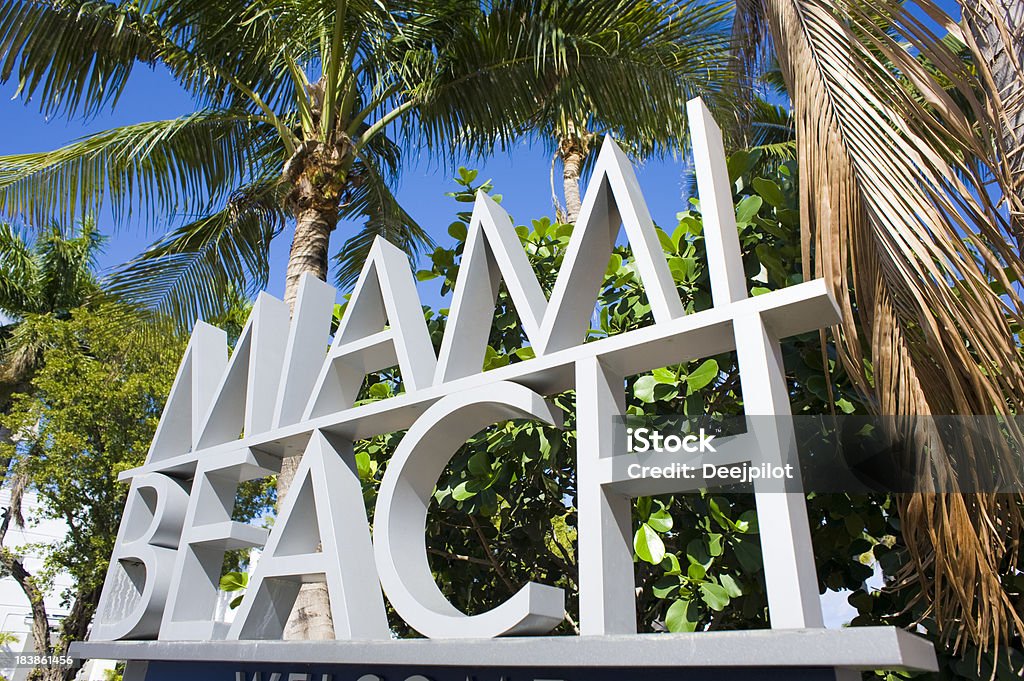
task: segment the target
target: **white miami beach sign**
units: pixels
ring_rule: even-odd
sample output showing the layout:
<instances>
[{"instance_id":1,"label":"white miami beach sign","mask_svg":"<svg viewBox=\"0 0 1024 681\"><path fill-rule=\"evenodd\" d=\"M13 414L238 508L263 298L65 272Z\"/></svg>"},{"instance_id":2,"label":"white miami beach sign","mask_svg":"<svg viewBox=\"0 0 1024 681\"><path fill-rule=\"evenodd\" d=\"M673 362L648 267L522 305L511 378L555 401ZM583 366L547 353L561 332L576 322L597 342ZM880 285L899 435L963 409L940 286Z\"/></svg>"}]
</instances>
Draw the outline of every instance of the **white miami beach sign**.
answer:
<instances>
[{"instance_id":1,"label":"white miami beach sign","mask_svg":"<svg viewBox=\"0 0 1024 681\"><path fill-rule=\"evenodd\" d=\"M671 466L675 455L665 452L627 453L614 449L614 418L624 413L624 377L656 368L736 350L747 415L789 415L789 404L779 339L839 322L836 306L820 280L748 298L721 135L703 103L694 99L688 105L714 307L685 315L632 167L612 140L604 143L550 301L543 293L508 215L484 193L477 197L440 352L431 345L408 258L385 240L375 242L329 350L324 352L337 291L312 277L303 279L293 317L284 303L263 293L258 300L230 358L224 332L202 323L194 329L145 464L122 475L132 485L90 640L219 641L280 638L302 582L325 581L337 639L390 640L384 597L410 626L429 639L460 639L548 633L564 619L564 593L551 586L530 582L511 598L488 612L469 616L452 606L433 581L423 534L434 487L450 457L468 438L493 423L523 417L559 426L559 413L545 397L575 388L578 432L577 484L580 627L582 637L636 633L631 498L687 490L687 480L630 476L630 465ZM776 630L823 626L805 505L798 483L785 493L761 488L754 481L771 624ZM623 226L656 321L652 326L583 344L619 225ZM278 472L282 457L302 453L301 464L271 531L231 520L238 483ZM481 369L499 284L504 281L536 357L484 373ZM353 457L354 440L408 429L387 467L370 528ZM784 464L793 458L790 434L781 426L715 442L714 463ZM214 621L224 551L259 546L264 550L233 624ZM398 365L406 392L385 400L353 406L366 373Z\"/></svg>"}]
</instances>

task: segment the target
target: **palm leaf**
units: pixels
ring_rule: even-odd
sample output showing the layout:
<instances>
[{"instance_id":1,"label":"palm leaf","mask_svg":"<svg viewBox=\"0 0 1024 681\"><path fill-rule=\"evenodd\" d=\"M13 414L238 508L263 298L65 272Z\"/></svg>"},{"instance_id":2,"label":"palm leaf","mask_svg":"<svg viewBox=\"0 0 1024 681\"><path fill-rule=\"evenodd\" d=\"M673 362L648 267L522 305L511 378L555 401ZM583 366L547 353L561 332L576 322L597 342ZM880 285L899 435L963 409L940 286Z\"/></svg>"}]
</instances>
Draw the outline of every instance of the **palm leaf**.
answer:
<instances>
[{"instance_id":1,"label":"palm leaf","mask_svg":"<svg viewBox=\"0 0 1024 681\"><path fill-rule=\"evenodd\" d=\"M200 3L177 0L161 0L140 4L61 0L1 0L0 9L0 83L17 76L19 95L26 99L37 98L43 113L92 116L108 105L115 105L137 62L149 65L163 64L187 91L207 106L235 108L251 102L249 92L258 90L270 104L294 98L287 79L277 78L267 63L281 51L282 37L272 30L274 23L247 21L252 12L240 3Z\"/></svg>"},{"instance_id":2,"label":"palm leaf","mask_svg":"<svg viewBox=\"0 0 1024 681\"><path fill-rule=\"evenodd\" d=\"M96 265L96 259L104 240L96 228L95 221L91 218L82 221L78 234L74 234L54 223L38 236L35 248L35 258L38 263L35 303L39 312L68 314L70 310L81 305L98 290L93 272Z\"/></svg>"},{"instance_id":3,"label":"palm leaf","mask_svg":"<svg viewBox=\"0 0 1024 681\"><path fill-rule=\"evenodd\" d=\"M353 169L354 189L341 209L339 216L344 219L355 219L363 222L360 231L347 239L335 258L335 280L339 288L346 290L354 283L360 272L375 238L381 236L410 255L412 259L434 244L432 239L401 206L391 191L379 165L379 159L370 154L360 154L359 162Z\"/></svg>"},{"instance_id":4,"label":"palm leaf","mask_svg":"<svg viewBox=\"0 0 1024 681\"><path fill-rule=\"evenodd\" d=\"M37 98L43 111L48 113L93 115L106 105L115 104L137 62L155 63L158 51L153 39L156 25L145 21L134 4L120 6L105 2L70 2L59 0L2 0L0 6L0 83L17 75L19 95L26 99Z\"/></svg>"},{"instance_id":5,"label":"palm leaf","mask_svg":"<svg viewBox=\"0 0 1024 681\"><path fill-rule=\"evenodd\" d=\"M422 102L419 122L426 126L425 140L434 147L460 141L467 146L509 142L524 134L540 134L543 141L551 145L553 134L571 118L591 131L611 132L645 155L680 146L686 138L685 100L700 94L715 108L731 90L725 5L687 0L660 3L612 2L595 3L542 0L497 0L486 4L482 15L446 44L435 74L429 77L414 69Z\"/></svg>"},{"instance_id":6,"label":"palm leaf","mask_svg":"<svg viewBox=\"0 0 1024 681\"><path fill-rule=\"evenodd\" d=\"M210 319L225 313L235 293L242 291L251 296L266 287L269 276L269 243L282 229L285 216L281 208L282 190L276 181L264 180L237 190L222 210L179 227L135 259L114 271L104 282L104 288L113 295L147 309L154 310L170 319L180 328L188 328L198 319Z\"/></svg>"},{"instance_id":7,"label":"palm leaf","mask_svg":"<svg viewBox=\"0 0 1024 681\"><path fill-rule=\"evenodd\" d=\"M796 155L796 144L794 123L790 110L785 107L772 104L758 97L753 103L751 116L749 124L751 134L750 139L750 150L761 150L765 155L780 160L794 160Z\"/></svg>"},{"instance_id":8,"label":"palm leaf","mask_svg":"<svg viewBox=\"0 0 1024 681\"><path fill-rule=\"evenodd\" d=\"M16 230L10 223L0 223L0 271L3 275L0 279L0 312L11 317L18 317L34 307L33 300L35 295L37 266L27 239L27 233L23 230Z\"/></svg>"},{"instance_id":9,"label":"palm leaf","mask_svg":"<svg viewBox=\"0 0 1024 681\"><path fill-rule=\"evenodd\" d=\"M948 474L948 463L934 441L915 428L910 417L935 414L1017 414L1024 405L1024 366L1010 324L1021 320L1024 307L1009 279L1019 280L1024 264L1007 242L1010 226L989 199L985 186L989 116L975 94L976 81L954 50L906 6L894 1L834 3L817 0L746 0L739 5L739 36L769 35L793 102L800 169L805 275L825 277L842 310L843 325L834 329L844 366L880 414L902 416L907 439L928 455L923 466L929 473ZM901 508L904 537L915 559L914 572L930 605L927 616L942 624L944 634L985 647L1005 638L1010 628L1024 628L999 580L1000 566L1013 548L1022 523L1017 503L988 495L941 494L906 497ZM924 0L917 4L940 25L955 26L934 2ZM756 43L748 43L746 56L751 63L758 59Z\"/></svg>"},{"instance_id":10,"label":"palm leaf","mask_svg":"<svg viewBox=\"0 0 1024 681\"><path fill-rule=\"evenodd\" d=\"M54 151L0 157L0 211L11 217L20 217L34 224L45 224L51 220L69 222L82 215L99 213L105 199L112 202L117 216L128 213L137 206L150 215L205 211L224 201L230 191L262 170L262 165L283 154L272 146L276 135L272 127L243 112L205 110L174 119L135 124L97 133Z\"/></svg>"}]
</instances>

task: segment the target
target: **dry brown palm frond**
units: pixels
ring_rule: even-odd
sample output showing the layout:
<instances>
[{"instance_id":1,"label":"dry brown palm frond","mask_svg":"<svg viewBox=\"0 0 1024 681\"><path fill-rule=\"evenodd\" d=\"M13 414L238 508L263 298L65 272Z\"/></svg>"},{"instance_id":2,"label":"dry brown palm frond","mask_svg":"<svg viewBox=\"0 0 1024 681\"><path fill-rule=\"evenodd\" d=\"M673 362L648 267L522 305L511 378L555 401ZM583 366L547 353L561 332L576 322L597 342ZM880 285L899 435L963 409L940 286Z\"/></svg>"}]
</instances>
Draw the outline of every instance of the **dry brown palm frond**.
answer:
<instances>
[{"instance_id":1,"label":"dry brown palm frond","mask_svg":"<svg viewBox=\"0 0 1024 681\"><path fill-rule=\"evenodd\" d=\"M999 120L988 101L979 100L978 79L942 37L957 24L930 0L922 0L916 7L889 0L740 0L736 21L749 60L757 59L762 34L771 41L791 96L797 132L805 274L826 278L842 309L843 325L833 330L844 366L880 414L900 416L904 436L926 455L924 470L930 476L951 477L950 464L929 433L916 427L912 417L921 415L1019 413L1024 403L1024 365L1010 325L1021 321L1024 305L1011 282L1021 280L1024 264L1009 239L1013 230L984 186L994 160L991 142L999 133ZM913 568L933 616L956 643L975 642L983 649L1004 640L1011 628L1024 632L1024 625L999 582L999 569L1014 549L1022 524L1017 498L943 493L905 496L900 504L905 539L914 557Z\"/></svg>"}]
</instances>

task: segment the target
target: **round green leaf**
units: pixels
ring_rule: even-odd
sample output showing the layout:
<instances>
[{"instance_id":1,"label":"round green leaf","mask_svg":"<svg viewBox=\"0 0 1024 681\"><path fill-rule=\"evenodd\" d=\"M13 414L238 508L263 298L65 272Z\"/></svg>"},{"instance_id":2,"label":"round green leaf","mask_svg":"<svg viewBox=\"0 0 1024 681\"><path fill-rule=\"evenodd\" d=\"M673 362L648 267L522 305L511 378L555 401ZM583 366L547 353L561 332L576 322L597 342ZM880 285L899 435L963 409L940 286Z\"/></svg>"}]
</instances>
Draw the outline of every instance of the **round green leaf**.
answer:
<instances>
[{"instance_id":1,"label":"round green leaf","mask_svg":"<svg viewBox=\"0 0 1024 681\"><path fill-rule=\"evenodd\" d=\"M730 155L727 161L727 166L730 182L733 183L745 174L751 171L760 157L760 154L754 151L743 150L739 150Z\"/></svg>"},{"instance_id":2,"label":"round green leaf","mask_svg":"<svg viewBox=\"0 0 1024 681\"><path fill-rule=\"evenodd\" d=\"M468 231L467 226L460 221L454 221L449 226L447 231L451 237L459 241L465 241Z\"/></svg>"},{"instance_id":3,"label":"round green leaf","mask_svg":"<svg viewBox=\"0 0 1024 681\"><path fill-rule=\"evenodd\" d=\"M741 514L736 524L739 531L750 534L754 534L758 533L758 522L756 510L748 510Z\"/></svg>"},{"instance_id":4,"label":"round green leaf","mask_svg":"<svg viewBox=\"0 0 1024 681\"><path fill-rule=\"evenodd\" d=\"M679 395L679 390L677 386L664 383L660 383L655 386L653 393L654 400L659 402L670 401Z\"/></svg>"},{"instance_id":5,"label":"round green leaf","mask_svg":"<svg viewBox=\"0 0 1024 681\"><path fill-rule=\"evenodd\" d=\"M730 603L730 597L726 590L720 585L710 582L706 582L701 584L700 588L702 600L712 609L716 611L721 611Z\"/></svg>"},{"instance_id":6,"label":"round green leaf","mask_svg":"<svg viewBox=\"0 0 1024 681\"><path fill-rule=\"evenodd\" d=\"M678 559L673 553L667 553L660 566L666 573L666 575L679 575L681 572L681 567Z\"/></svg>"},{"instance_id":7,"label":"round green leaf","mask_svg":"<svg viewBox=\"0 0 1024 681\"><path fill-rule=\"evenodd\" d=\"M638 529L634 537L634 549L638 557L646 562L657 565L665 558L665 547L663 542L657 532L650 527L647 523L642 523Z\"/></svg>"},{"instance_id":8,"label":"round green leaf","mask_svg":"<svg viewBox=\"0 0 1024 681\"><path fill-rule=\"evenodd\" d=\"M391 386L386 383L376 383L369 387L369 395L373 398L378 399L382 399L392 396Z\"/></svg>"},{"instance_id":9,"label":"round green leaf","mask_svg":"<svg viewBox=\"0 0 1024 681\"><path fill-rule=\"evenodd\" d=\"M763 199L759 196L747 196L738 203L736 207L736 220L739 225L749 224L757 214L763 204Z\"/></svg>"},{"instance_id":10,"label":"round green leaf","mask_svg":"<svg viewBox=\"0 0 1024 681\"><path fill-rule=\"evenodd\" d=\"M705 387L715 379L719 372L719 367L716 360L710 359L704 362L696 369L686 377L686 381L688 388L691 393L699 390Z\"/></svg>"},{"instance_id":11,"label":"round green leaf","mask_svg":"<svg viewBox=\"0 0 1024 681\"><path fill-rule=\"evenodd\" d=\"M723 551L722 538L723 540L722 534L711 533L708 538L709 554L714 557L722 555Z\"/></svg>"},{"instance_id":12,"label":"round green leaf","mask_svg":"<svg viewBox=\"0 0 1024 681\"><path fill-rule=\"evenodd\" d=\"M246 588L248 584L248 573L232 571L227 573L220 578L220 589L224 591L238 591Z\"/></svg>"},{"instance_id":13,"label":"round green leaf","mask_svg":"<svg viewBox=\"0 0 1024 681\"><path fill-rule=\"evenodd\" d=\"M476 495L476 491L470 491L469 486L470 481L464 481L457 486L453 491L452 496L457 501L462 501L467 500Z\"/></svg>"},{"instance_id":14,"label":"round green leaf","mask_svg":"<svg viewBox=\"0 0 1024 681\"><path fill-rule=\"evenodd\" d=\"M658 383L657 379L654 376L646 375L640 377L635 383L633 388L634 396L638 399L646 403L653 403L655 400L654 390Z\"/></svg>"},{"instance_id":15,"label":"round green leaf","mask_svg":"<svg viewBox=\"0 0 1024 681\"><path fill-rule=\"evenodd\" d=\"M622 265L623 260L621 255L613 253L610 258L606 272L606 276L613 276L617 274Z\"/></svg>"},{"instance_id":16,"label":"round green leaf","mask_svg":"<svg viewBox=\"0 0 1024 681\"><path fill-rule=\"evenodd\" d=\"M785 207L785 197L779 186L773 181L763 178L753 178L752 185L755 191L766 201L772 206L780 208Z\"/></svg>"},{"instance_id":17,"label":"round green leaf","mask_svg":"<svg viewBox=\"0 0 1024 681\"><path fill-rule=\"evenodd\" d=\"M668 253L674 253L676 249L676 245L668 234L660 228L656 227L656 232L663 250Z\"/></svg>"},{"instance_id":18,"label":"round green leaf","mask_svg":"<svg viewBox=\"0 0 1024 681\"><path fill-rule=\"evenodd\" d=\"M670 632L676 633L695 632L697 623L695 617L691 618L690 611L690 602L683 600L676 600L669 608L666 615L665 624L667 628Z\"/></svg>"},{"instance_id":19,"label":"round green leaf","mask_svg":"<svg viewBox=\"0 0 1024 681\"><path fill-rule=\"evenodd\" d=\"M656 532L663 533L670 531L673 525L673 520L671 515L666 510L663 509L651 514L647 521L647 522Z\"/></svg>"},{"instance_id":20,"label":"round green leaf","mask_svg":"<svg viewBox=\"0 0 1024 681\"><path fill-rule=\"evenodd\" d=\"M726 591L731 598L735 598L742 595L742 589L736 580L731 575L725 574L719 575L719 580Z\"/></svg>"},{"instance_id":21,"label":"round green leaf","mask_svg":"<svg viewBox=\"0 0 1024 681\"><path fill-rule=\"evenodd\" d=\"M371 461L369 453L361 451L355 454L355 460L357 467L357 473L361 479L366 479L370 477L371 467L370 465Z\"/></svg>"},{"instance_id":22,"label":"round green leaf","mask_svg":"<svg viewBox=\"0 0 1024 681\"><path fill-rule=\"evenodd\" d=\"M761 556L759 544L753 538L743 538L734 545L734 552L744 571L750 573L755 572L761 569Z\"/></svg>"},{"instance_id":23,"label":"round green leaf","mask_svg":"<svg viewBox=\"0 0 1024 681\"><path fill-rule=\"evenodd\" d=\"M666 575L656 580L652 587L652 592L655 597L661 599L666 599L674 597L679 592L682 582L678 575Z\"/></svg>"},{"instance_id":24,"label":"round green leaf","mask_svg":"<svg viewBox=\"0 0 1024 681\"><path fill-rule=\"evenodd\" d=\"M491 470L491 461L486 451L482 451L475 454L469 459L467 467L472 474L479 476L490 474Z\"/></svg>"}]
</instances>

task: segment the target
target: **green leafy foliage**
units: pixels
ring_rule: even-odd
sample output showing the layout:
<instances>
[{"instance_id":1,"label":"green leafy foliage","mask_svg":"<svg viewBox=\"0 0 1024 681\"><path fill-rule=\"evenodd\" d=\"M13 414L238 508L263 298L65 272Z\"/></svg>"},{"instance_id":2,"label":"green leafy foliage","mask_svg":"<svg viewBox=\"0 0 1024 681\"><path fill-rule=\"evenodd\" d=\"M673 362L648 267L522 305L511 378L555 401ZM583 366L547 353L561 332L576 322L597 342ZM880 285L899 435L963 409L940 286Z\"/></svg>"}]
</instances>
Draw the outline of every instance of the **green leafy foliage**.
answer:
<instances>
[{"instance_id":1,"label":"green leafy foliage","mask_svg":"<svg viewBox=\"0 0 1024 681\"><path fill-rule=\"evenodd\" d=\"M1 331L0 378L11 380L13 396L0 382L0 468L10 483L12 520L19 523L18 498L23 488L35 492L37 503L28 524L51 518L62 522L69 530L62 540L20 548L43 563L30 577L45 592L59 572L71 578L71 585L59 593L70 614L53 630L54 650L65 653L70 642L83 639L97 604L129 488L118 481L118 474L143 463L187 339L168 333L150 317L116 301L99 287L91 269L94 252L101 239L88 221L77 236L53 228L30 244L10 230L0 230L0 278L8 284L0 308L15 317ZM273 487L268 480L253 480L241 485L233 514L236 520L247 521L264 515L274 500ZM248 301L233 295L228 313L214 321L236 340L249 309ZM18 371L18 361L28 354L31 360ZM231 557L236 565L245 561L236 551Z\"/></svg>"},{"instance_id":2,"label":"green leafy foliage","mask_svg":"<svg viewBox=\"0 0 1024 681\"><path fill-rule=\"evenodd\" d=\"M46 518L60 520L69 528L66 536L55 542L28 547L44 566L31 577L46 589L57 572L70 576L73 585L60 594L73 613L63 621L55 635L57 650L66 651L70 641L82 638L96 606L128 491L117 479L118 473L143 463L183 345L175 340L158 345L141 341L139 335L125 332L127 323L144 324L116 304L71 309L66 317L42 316L35 323L43 347L26 392L15 393L9 408L0 415L0 420L16 437L0 442L0 459L10 465L9 477L21 479L36 493L38 507L30 522Z\"/></svg>"}]
</instances>

